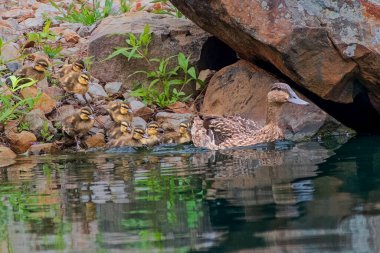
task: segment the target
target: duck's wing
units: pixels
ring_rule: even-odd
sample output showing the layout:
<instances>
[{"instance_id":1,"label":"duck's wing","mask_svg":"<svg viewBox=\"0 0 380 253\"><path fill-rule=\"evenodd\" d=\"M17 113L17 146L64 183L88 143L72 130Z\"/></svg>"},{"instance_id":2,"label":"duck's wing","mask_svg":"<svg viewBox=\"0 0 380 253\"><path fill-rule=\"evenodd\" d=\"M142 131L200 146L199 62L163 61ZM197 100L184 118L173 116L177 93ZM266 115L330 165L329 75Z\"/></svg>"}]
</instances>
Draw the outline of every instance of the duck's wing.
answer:
<instances>
[{"instance_id":1,"label":"duck's wing","mask_svg":"<svg viewBox=\"0 0 380 253\"><path fill-rule=\"evenodd\" d=\"M233 126L231 126L231 122L228 118L215 116L207 116L203 117L203 127L207 130L207 134L210 138L212 143L216 145L219 145L227 140L232 137L235 131L234 130Z\"/></svg>"},{"instance_id":2,"label":"duck's wing","mask_svg":"<svg viewBox=\"0 0 380 253\"><path fill-rule=\"evenodd\" d=\"M226 118L228 123L230 126L234 131L233 132L237 134L242 133L247 134L251 134L254 132L255 132L260 129L256 123L252 120L240 117L241 116L227 116Z\"/></svg>"}]
</instances>

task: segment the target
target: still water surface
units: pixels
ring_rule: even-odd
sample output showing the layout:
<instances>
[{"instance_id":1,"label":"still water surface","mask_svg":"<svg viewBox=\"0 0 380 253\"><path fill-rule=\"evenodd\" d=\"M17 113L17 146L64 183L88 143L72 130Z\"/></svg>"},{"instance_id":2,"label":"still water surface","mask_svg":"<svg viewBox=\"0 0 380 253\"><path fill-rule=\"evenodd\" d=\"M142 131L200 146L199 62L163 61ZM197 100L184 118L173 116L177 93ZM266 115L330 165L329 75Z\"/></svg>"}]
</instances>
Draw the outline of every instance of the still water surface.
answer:
<instances>
[{"instance_id":1,"label":"still water surface","mask_svg":"<svg viewBox=\"0 0 380 253\"><path fill-rule=\"evenodd\" d=\"M148 151L131 152L120 150L48 156L21 157L13 161L0 161L0 252L30 253L35 252L208 252L380 252L380 137L357 137L342 145L336 140L296 144L280 143L274 148L265 146L254 149L248 149L214 152L187 147L166 147Z\"/></svg>"}]
</instances>

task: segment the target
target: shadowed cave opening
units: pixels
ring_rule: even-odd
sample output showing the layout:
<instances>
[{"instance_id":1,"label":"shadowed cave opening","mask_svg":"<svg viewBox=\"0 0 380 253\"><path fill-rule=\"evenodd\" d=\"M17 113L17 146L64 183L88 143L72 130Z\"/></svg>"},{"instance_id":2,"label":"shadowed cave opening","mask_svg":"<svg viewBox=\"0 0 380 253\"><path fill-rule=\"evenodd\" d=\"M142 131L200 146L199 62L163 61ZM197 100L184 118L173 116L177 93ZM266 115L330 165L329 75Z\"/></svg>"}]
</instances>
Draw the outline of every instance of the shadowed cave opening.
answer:
<instances>
[{"instance_id":1,"label":"shadowed cave opening","mask_svg":"<svg viewBox=\"0 0 380 253\"><path fill-rule=\"evenodd\" d=\"M223 42L215 37L209 37L205 43L201 51L201 55L197 65L198 69L209 69L217 71L224 67L232 64L238 61L236 52Z\"/></svg>"},{"instance_id":2,"label":"shadowed cave opening","mask_svg":"<svg viewBox=\"0 0 380 253\"><path fill-rule=\"evenodd\" d=\"M293 81L285 75L272 64L266 61L260 60L254 60L253 62L259 67L283 80L309 99L319 107L340 122L349 127L355 130L360 134L370 134L368 133L380 134L380 115L372 105L368 95L368 91L361 83L358 79L349 80L354 82L359 91L354 98L352 103L345 104L324 100L305 88L302 87Z\"/></svg>"}]
</instances>

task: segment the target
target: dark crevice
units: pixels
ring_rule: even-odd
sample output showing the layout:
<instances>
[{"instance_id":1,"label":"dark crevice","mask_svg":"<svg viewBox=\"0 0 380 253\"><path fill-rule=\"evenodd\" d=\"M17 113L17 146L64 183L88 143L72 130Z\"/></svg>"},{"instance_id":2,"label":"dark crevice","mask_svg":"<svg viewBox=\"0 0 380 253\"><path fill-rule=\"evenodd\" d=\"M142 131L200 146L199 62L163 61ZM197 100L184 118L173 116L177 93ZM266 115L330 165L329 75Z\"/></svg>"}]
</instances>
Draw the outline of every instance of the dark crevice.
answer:
<instances>
[{"instance_id":1,"label":"dark crevice","mask_svg":"<svg viewBox=\"0 0 380 253\"><path fill-rule=\"evenodd\" d=\"M259 67L274 75L290 85L313 102L320 108L345 125L355 130L359 133L373 133L380 134L380 115L372 105L370 102L368 95L368 91L357 78L353 77L350 81L354 83L357 91L352 103L344 104L322 99L310 91L294 82L280 71L273 64L261 60L253 62Z\"/></svg>"},{"instance_id":2,"label":"dark crevice","mask_svg":"<svg viewBox=\"0 0 380 253\"><path fill-rule=\"evenodd\" d=\"M215 37L210 37L205 43L202 49L200 59L198 62L197 67L198 69L202 70L204 69L219 70L224 67L230 65L234 63L238 60L236 52L223 42Z\"/></svg>"}]
</instances>

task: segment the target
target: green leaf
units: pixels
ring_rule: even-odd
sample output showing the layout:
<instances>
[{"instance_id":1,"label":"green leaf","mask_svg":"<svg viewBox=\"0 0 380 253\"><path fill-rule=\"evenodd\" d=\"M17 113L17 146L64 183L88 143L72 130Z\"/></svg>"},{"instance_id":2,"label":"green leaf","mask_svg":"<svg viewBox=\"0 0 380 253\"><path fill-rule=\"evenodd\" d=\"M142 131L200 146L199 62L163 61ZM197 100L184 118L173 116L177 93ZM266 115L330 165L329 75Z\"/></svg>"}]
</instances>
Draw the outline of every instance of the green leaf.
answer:
<instances>
[{"instance_id":1,"label":"green leaf","mask_svg":"<svg viewBox=\"0 0 380 253\"><path fill-rule=\"evenodd\" d=\"M186 71L188 67L188 62L184 54L183 53L179 53L178 56L178 62L181 67L184 71Z\"/></svg>"},{"instance_id":2,"label":"green leaf","mask_svg":"<svg viewBox=\"0 0 380 253\"><path fill-rule=\"evenodd\" d=\"M192 78L196 80L197 78L196 72L194 67L191 67L187 72Z\"/></svg>"}]
</instances>

